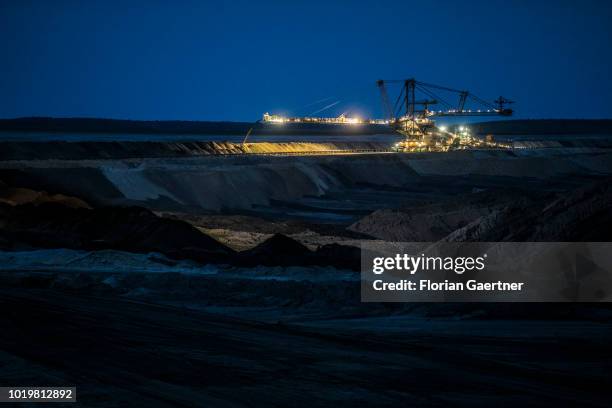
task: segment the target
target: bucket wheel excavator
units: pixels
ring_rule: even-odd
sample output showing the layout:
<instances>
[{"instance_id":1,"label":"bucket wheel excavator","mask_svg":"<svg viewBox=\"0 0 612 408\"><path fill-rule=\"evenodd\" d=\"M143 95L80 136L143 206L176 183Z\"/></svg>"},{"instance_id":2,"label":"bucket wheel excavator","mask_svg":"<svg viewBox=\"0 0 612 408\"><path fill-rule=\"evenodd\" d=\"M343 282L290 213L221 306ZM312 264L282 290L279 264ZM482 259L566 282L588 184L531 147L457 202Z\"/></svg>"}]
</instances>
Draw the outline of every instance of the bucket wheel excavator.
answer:
<instances>
[{"instance_id":1,"label":"bucket wheel excavator","mask_svg":"<svg viewBox=\"0 0 612 408\"><path fill-rule=\"evenodd\" d=\"M483 140L475 138L465 132L454 133L435 126L434 118L444 116L511 116L514 111L506 106L515 102L501 96L497 100L490 102L478 97L470 92L422 82L412 78L403 80L378 80L377 85L380 91L385 118L394 130L406 137L394 147L399 151L446 151L456 149L464 149L474 147L502 148L508 147L489 140ZM393 105L388 94L387 85L401 88ZM441 93L457 97L457 103L449 103L447 99L440 97ZM445 109L437 110L431 108L436 105L440 105Z\"/></svg>"}]
</instances>

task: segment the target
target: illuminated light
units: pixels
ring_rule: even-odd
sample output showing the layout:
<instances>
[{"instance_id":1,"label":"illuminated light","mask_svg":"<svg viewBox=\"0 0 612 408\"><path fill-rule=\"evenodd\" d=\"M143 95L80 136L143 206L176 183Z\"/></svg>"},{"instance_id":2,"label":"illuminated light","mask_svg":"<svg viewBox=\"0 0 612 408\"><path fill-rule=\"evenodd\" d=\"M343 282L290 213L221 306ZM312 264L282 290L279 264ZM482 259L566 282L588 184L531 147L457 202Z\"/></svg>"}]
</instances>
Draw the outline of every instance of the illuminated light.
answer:
<instances>
[{"instance_id":1,"label":"illuminated light","mask_svg":"<svg viewBox=\"0 0 612 408\"><path fill-rule=\"evenodd\" d=\"M445 126L440 126L439 128L441 132L445 132L447 131L447 127Z\"/></svg>"},{"instance_id":2,"label":"illuminated light","mask_svg":"<svg viewBox=\"0 0 612 408\"><path fill-rule=\"evenodd\" d=\"M459 131L464 131L464 127L462 125L460 128L459 126Z\"/></svg>"},{"instance_id":3,"label":"illuminated light","mask_svg":"<svg viewBox=\"0 0 612 408\"><path fill-rule=\"evenodd\" d=\"M303 122L316 123L350 124L362 124L366 123L377 124L388 124L394 121L386 119L378 119L362 118L357 116L353 117L348 117L343 114L337 117L286 117L278 115L266 113L263 114L263 122L278 124L287 123L299 123ZM423 122L429 122L426 118Z\"/></svg>"}]
</instances>

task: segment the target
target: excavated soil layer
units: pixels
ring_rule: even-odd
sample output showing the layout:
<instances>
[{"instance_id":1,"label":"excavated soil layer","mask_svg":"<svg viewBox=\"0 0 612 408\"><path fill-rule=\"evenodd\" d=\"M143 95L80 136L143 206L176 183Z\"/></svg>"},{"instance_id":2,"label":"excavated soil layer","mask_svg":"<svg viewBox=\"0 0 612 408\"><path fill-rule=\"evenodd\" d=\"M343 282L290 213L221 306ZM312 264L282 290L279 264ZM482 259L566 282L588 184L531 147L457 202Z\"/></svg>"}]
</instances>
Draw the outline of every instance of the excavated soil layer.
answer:
<instances>
[{"instance_id":1,"label":"excavated soil layer","mask_svg":"<svg viewBox=\"0 0 612 408\"><path fill-rule=\"evenodd\" d=\"M79 159L66 160L63 155L75 156L76 150L61 151L63 143L57 143L60 155L41 149L29 152L26 156L46 156L43 160L31 157L27 160L0 161L0 179L10 185L75 196L94 204L117 205L141 205L159 210L203 210L207 211L246 210L281 202L292 202L304 205L306 200L335 194L347 202L353 198L345 192L366 188L375 190L369 201L379 195L382 204L390 194L410 193L426 177L460 177L464 176L507 177L518 179L543 179L568 175L607 175L612 173L612 155L611 150L574 148L497 151L458 151L445 153L376 154L286 156L262 155L196 155L191 152L181 157L119 159L125 152L122 148L130 143L96 143L105 146L107 150L94 150L99 155L108 155L107 159L85 159L90 156L86 151ZM167 143L155 143L156 148L181 150L181 144ZM354 198L354 207L358 209L361 196ZM143 153L154 156L155 151L147 150ZM121 152L112 152L112 146L117 147ZM28 144L24 143L20 145L24 150Z\"/></svg>"},{"instance_id":2,"label":"excavated soil layer","mask_svg":"<svg viewBox=\"0 0 612 408\"><path fill-rule=\"evenodd\" d=\"M238 143L223 141L119 141L55 141L8 141L0 142L0 160L35 160L58 159L72 160L93 159L120 159L154 157L177 157L211 155L273 154L327 154L353 152L382 152L390 150L392 143L388 142L355 141L337 142L272 142Z\"/></svg>"}]
</instances>

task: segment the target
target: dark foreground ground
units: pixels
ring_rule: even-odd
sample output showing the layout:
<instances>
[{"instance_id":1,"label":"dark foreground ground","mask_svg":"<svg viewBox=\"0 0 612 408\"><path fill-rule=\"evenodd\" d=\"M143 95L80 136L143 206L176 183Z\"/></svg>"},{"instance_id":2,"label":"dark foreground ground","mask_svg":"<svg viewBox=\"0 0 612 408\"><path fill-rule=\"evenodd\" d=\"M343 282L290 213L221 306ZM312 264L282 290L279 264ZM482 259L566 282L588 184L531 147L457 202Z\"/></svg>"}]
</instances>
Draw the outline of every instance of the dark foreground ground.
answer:
<instances>
[{"instance_id":1,"label":"dark foreground ground","mask_svg":"<svg viewBox=\"0 0 612 408\"><path fill-rule=\"evenodd\" d=\"M371 325L333 324L323 327L294 324L261 323L215 314L116 298L46 290L21 288L0 291L2 364L0 374L1 384L77 385L81 406L217 406L221 407L274 406L423 406L558 406L609 407L612 328L610 321L578 320L544 321L520 319L494 320L410 319L396 326L377 323Z\"/></svg>"}]
</instances>

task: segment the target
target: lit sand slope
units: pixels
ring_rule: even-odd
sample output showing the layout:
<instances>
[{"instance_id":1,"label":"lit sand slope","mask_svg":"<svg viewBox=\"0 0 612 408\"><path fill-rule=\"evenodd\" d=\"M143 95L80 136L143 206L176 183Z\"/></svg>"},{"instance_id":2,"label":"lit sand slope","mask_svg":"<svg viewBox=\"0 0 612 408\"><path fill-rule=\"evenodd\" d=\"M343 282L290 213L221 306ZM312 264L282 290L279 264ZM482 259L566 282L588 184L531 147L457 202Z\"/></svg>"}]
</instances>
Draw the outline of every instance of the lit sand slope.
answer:
<instances>
[{"instance_id":1,"label":"lit sand slope","mask_svg":"<svg viewBox=\"0 0 612 408\"><path fill-rule=\"evenodd\" d=\"M72 160L95 159L120 159L154 157L174 157L249 154L291 154L334 153L358 151L388 151L396 139L387 137L377 141L355 141L348 138L344 140L313 142L308 141L239 143L226 141L102 141L0 141L0 161L9 160L44 160L53 159Z\"/></svg>"},{"instance_id":2,"label":"lit sand slope","mask_svg":"<svg viewBox=\"0 0 612 408\"><path fill-rule=\"evenodd\" d=\"M307 152L315 153L320 152L339 153L356 150L363 151L384 151L389 150L389 145L381 143L360 143L356 142L352 143L314 143L302 142L280 143L269 143L262 142L258 143L247 143L243 145L233 145L245 153L265 154L263 153L296 153Z\"/></svg>"},{"instance_id":3,"label":"lit sand slope","mask_svg":"<svg viewBox=\"0 0 612 408\"><path fill-rule=\"evenodd\" d=\"M228 155L239 154L285 154L342 153L358 151L388 151L391 147L389 143L369 142L280 142L274 143L268 142L244 143L222 142L197 142L195 143L167 143L173 150L189 155L212 154Z\"/></svg>"}]
</instances>

